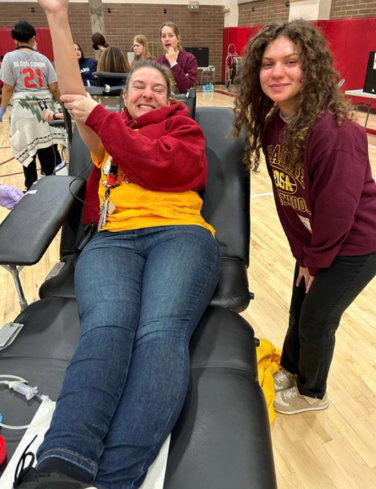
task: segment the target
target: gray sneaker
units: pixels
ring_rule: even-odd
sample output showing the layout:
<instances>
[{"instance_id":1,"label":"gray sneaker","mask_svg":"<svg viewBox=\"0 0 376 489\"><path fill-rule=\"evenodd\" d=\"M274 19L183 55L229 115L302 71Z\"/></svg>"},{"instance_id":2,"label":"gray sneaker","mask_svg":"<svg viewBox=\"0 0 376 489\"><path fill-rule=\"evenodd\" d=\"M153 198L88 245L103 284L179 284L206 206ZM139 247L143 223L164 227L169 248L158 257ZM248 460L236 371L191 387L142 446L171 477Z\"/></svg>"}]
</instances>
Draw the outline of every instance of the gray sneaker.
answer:
<instances>
[{"instance_id":1,"label":"gray sneaker","mask_svg":"<svg viewBox=\"0 0 376 489\"><path fill-rule=\"evenodd\" d=\"M274 381L275 391L276 393L290 388L296 385L297 383L297 375L293 374L292 374L283 368L282 369L277 372L277 373L273 375Z\"/></svg>"},{"instance_id":2,"label":"gray sneaker","mask_svg":"<svg viewBox=\"0 0 376 489\"><path fill-rule=\"evenodd\" d=\"M276 398L273 405L276 412L289 415L307 411L322 410L326 409L329 405L327 394L325 393L323 399L318 399L305 396L299 393L297 386L291 388L277 393Z\"/></svg>"}]
</instances>

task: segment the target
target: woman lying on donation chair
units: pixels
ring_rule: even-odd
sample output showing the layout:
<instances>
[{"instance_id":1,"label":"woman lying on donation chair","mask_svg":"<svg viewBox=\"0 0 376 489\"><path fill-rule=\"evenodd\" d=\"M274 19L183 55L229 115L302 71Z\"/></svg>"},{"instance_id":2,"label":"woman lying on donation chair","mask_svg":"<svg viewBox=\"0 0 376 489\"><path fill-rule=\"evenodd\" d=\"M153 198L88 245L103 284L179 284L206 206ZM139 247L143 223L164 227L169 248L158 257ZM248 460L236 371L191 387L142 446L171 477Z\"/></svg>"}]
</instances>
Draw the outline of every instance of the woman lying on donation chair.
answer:
<instances>
[{"instance_id":1,"label":"woman lying on donation chair","mask_svg":"<svg viewBox=\"0 0 376 489\"><path fill-rule=\"evenodd\" d=\"M124 93L126 109L123 114L110 112L86 95L72 46L73 42L68 22L68 0L38 0L46 12L52 37L57 70L63 101L77 123L82 137L91 150L94 166L88 181L85 200L95 211L86 205L85 223L99 218L98 230L79 256L75 272L75 286L82 332L76 351L67 370L51 425L37 454L37 467L24 469L16 478L15 488L37 489L42 487L73 489L96 487L107 489L134 489L141 486L148 470L177 420L185 399L190 375L189 341L214 292L219 276L219 250L212 227L204 221L200 213L202 202L196 191L206 186L207 166L204 136L198 124L187 116L189 110L181 103L170 103L170 74L166 68L152 61L142 61L134 66Z\"/></svg>"}]
</instances>

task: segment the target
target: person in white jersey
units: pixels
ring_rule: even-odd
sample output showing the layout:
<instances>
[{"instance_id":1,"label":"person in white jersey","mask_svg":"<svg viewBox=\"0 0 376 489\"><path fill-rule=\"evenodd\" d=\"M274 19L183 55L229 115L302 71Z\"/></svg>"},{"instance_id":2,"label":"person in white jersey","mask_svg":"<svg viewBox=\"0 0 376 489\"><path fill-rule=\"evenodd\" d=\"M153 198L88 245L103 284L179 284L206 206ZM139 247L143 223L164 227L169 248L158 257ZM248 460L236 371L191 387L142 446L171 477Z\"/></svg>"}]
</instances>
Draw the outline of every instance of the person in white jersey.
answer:
<instances>
[{"instance_id":1,"label":"person in white jersey","mask_svg":"<svg viewBox=\"0 0 376 489\"><path fill-rule=\"evenodd\" d=\"M60 98L60 94L55 70L47 57L36 51L37 45L35 40L36 34L35 28L26 21L18 21L11 33L12 37L16 42L16 49L5 55L1 66L0 79L4 82L0 112L0 123L9 103L11 107L9 120L10 124L10 140L12 153L23 166L25 177L25 185L27 189L38 179L36 161L37 154L43 174L48 175L54 174L56 165L61 164L61 158L56 144L65 144L64 131L60 128L52 127L44 120L43 116L47 109L57 111L57 102Z\"/></svg>"}]
</instances>

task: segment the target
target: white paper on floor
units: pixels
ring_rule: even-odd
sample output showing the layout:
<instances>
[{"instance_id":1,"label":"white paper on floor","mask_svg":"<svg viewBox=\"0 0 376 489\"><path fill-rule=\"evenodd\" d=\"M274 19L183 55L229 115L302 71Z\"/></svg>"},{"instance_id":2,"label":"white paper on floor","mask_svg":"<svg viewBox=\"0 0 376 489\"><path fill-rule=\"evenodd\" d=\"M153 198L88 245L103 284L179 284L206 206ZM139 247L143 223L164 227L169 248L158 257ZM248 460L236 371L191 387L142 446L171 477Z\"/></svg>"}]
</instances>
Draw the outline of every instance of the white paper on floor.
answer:
<instances>
[{"instance_id":1,"label":"white paper on floor","mask_svg":"<svg viewBox=\"0 0 376 489\"><path fill-rule=\"evenodd\" d=\"M3 474L0 480L0 485L1 489L13 489L14 476L17 464L26 446L31 442L35 435L38 435L29 450L35 454L42 442L45 434L50 424L53 412L55 407L55 403L51 401L43 401L40 406L33 419L30 425L36 425L34 429L33 427L27 429L6 469ZM170 435L162 447L158 456L149 469L146 479L140 489L163 489L166 468L170 441ZM39 420L44 420L38 425Z\"/></svg>"}]
</instances>

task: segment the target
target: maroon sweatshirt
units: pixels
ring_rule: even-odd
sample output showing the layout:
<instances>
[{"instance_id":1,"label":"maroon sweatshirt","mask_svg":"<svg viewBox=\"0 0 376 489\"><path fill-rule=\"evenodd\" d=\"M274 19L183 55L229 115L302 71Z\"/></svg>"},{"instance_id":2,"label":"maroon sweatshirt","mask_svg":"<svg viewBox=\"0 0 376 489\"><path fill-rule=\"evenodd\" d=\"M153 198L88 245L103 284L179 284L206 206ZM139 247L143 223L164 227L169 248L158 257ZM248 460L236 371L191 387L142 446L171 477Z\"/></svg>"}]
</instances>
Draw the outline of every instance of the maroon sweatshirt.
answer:
<instances>
[{"instance_id":1,"label":"maroon sweatshirt","mask_svg":"<svg viewBox=\"0 0 376 489\"><path fill-rule=\"evenodd\" d=\"M207 173L207 160L205 150L205 138L199 125L192 119L188 117L189 110L184 104L174 103L173 105L154 110L141 116L136 119L132 119L127 111L120 113L110 112L101 105L97 106L90 114L86 122L99 136L108 154L112 156L113 160L133 182L147 189L168 192L183 192L189 190L198 190L206 187ZM92 220L97 221L99 216L99 203L98 190L100 170L94 166L88 179L86 190L85 201L89 204L84 207L84 225ZM89 206L93 207L95 216Z\"/></svg>"},{"instance_id":2,"label":"maroon sweatshirt","mask_svg":"<svg viewBox=\"0 0 376 489\"><path fill-rule=\"evenodd\" d=\"M289 167L291 153L282 143L281 133L286 123L281 119L279 110L275 110L268 123L263 147L269 173L273 183L273 189L276 205L280 220L289 242L293 255L301 265L309 268L310 275L315 276L320 268L329 268L336 256L352 256L369 254L376 251L376 185L372 176L368 153L368 143L365 128L348 120L339 128L336 124L334 116L328 113L318 120L307 140L304 155L304 167L293 170Z\"/></svg>"},{"instance_id":3,"label":"maroon sweatshirt","mask_svg":"<svg viewBox=\"0 0 376 489\"><path fill-rule=\"evenodd\" d=\"M198 74L197 61L194 55L185 51L180 51L177 60L177 64L171 70L174 76L175 81L178 89L180 93L186 93L188 89L194 87L197 81ZM155 58L155 61L170 68L170 64L165 55Z\"/></svg>"}]
</instances>

